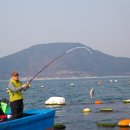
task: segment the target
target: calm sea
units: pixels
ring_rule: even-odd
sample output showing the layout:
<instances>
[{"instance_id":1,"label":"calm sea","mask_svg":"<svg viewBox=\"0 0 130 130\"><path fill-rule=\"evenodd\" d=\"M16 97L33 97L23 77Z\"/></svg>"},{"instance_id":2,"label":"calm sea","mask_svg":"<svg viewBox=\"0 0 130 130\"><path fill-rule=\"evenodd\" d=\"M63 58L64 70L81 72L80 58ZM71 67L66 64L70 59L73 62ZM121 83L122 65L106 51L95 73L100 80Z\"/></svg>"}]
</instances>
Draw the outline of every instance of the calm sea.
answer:
<instances>
[{"instance_id":1,"label":"calm sea","mask_svg":"<svg viewBox=\"0 0 130 130\"><path fill-rule=\"evenodd\" d=\"M44 105L44 103L49 97L56 96L61 96L65 98L66 100L66 105L53 107L56 111L55 123L62 123L66 126L66 130L109 130L107 129L114 130L122 130L117 127L112 128L98 127L97 128L96 123L106 123L104 122L111 123L116 123L121 119L126 118L130 118L130 104L124 104L123 105L122 100L126 99L130 99L130 77L110 77L106 78L97 78L75 79L68 79L46 80L36 80L32 82L31 87L28 91L24 92L24 99L25 109L43 108L48 107ZM8 83L8 81L0 81L0 98L8 98L8 93L7 95L6 90ZM104 112L100 112L101 107L102 108L106 108L107 107L112 108L113 112L106 113ZM90 98L89 92L92 87L94 88L95 92L94 98ZM94 102L96 99L102 100L104 103L101 105L95 105ZM82 113L83 108L90 108L91 112L87 114L88 113ZM127 127L126 129L122 129L125 130L129 130ZM70 85L73 84L75 85ZM43 86L45 87L40 87Z\"/></svg>"}]
</instances>

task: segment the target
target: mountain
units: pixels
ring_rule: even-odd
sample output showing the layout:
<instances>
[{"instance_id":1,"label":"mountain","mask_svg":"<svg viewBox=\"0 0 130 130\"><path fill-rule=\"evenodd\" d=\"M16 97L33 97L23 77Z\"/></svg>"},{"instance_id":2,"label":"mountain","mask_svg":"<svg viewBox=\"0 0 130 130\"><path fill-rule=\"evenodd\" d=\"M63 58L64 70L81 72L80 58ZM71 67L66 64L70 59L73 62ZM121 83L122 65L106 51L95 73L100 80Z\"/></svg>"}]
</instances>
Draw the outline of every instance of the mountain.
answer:
<instances>
[{"instance_id":1,"label":"mountain","mask_svg":"<svg viewBox=\"0 0 130 130\"><path fill-rule=\"evenodd\" d=\"M87 47L91 50L92 54L91 54L89 50L85 49L79 49L69 52L71 53L66 54L49 66L42 72L40 73L39 77L69 77L74 76L78 77L83 76L108 76L115 75L113 76L126 75L130 75L130 58L116 57L109 55L103 53L97 50L92 50L94 49ZM64 52L70 49L81 46L86 47L85 45L78 43L50 43L48 44L39 44L26 49L10 55L2 58L0 58L0 75L1 79L7 79L10 77L10 73L14 70L16 70L20 73L21 77L31 77L35 75L38 72L46 65L55 58L60 55Z\"/></svg>"}]
</instances>

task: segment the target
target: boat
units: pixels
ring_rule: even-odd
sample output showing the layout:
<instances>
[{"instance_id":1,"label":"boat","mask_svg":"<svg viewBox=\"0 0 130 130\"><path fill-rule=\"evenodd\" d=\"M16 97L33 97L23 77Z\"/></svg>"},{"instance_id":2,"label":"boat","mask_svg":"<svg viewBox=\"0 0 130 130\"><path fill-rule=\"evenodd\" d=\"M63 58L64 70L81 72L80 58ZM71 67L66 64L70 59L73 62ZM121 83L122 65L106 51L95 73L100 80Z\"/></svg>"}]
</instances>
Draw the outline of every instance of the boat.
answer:
<instances>
[{"instance_id":1,"label":"boat","mask_svg":"<svg viewBox=\"0 0 130 130\"><path fill-rule=\"evenodd\" d=\"M4 122L0 122L0 130L30 130L34 129L39 130L53 130L54 124L54 122L55 110L51 109L33 109L29 110L26 110L24 113L23 117L18 119L12 120L11 119Z\"/></svg>"}]
</instances>

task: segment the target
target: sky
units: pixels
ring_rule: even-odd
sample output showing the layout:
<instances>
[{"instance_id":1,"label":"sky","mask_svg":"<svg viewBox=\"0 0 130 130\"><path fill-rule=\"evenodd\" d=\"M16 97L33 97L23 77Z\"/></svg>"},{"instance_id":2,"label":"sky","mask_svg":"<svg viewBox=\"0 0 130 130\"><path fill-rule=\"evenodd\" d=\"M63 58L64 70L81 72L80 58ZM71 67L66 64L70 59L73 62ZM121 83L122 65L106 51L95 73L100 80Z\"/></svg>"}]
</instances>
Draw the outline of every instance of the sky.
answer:
<instances>
[{"instance_id":1,"label":"sky","mask_svg":"<svg viewBox=\"0 0 130 130\"><path fill-rule=\"evenodd\" d=\"M6 56L13 53L18 51L32 46L38 44L52 43L59 42L77 42L82 43L92 48L114 56L125 57L130 57L130 48L129 50L130 44L130 0L0 0L0 57Z\"/></svg>"}]
</instances>

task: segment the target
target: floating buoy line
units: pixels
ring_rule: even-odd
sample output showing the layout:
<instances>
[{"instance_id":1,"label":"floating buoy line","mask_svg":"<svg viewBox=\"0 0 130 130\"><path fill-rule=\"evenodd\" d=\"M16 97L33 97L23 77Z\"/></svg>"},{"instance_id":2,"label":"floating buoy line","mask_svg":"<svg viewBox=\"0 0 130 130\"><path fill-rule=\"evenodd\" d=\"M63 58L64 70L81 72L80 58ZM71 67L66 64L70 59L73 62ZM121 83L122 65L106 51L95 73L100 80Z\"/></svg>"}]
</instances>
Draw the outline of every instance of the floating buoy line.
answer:
<instances>
[{"instance_id":1,"label":"floating buoy line","mask_svg":"<svg viewBox=\"0 0 130 130\"><path fill-rule=\"evenodd\" d=\"M91 112L90 108L85 108L81 111L84 113L86 113Z\"/></svg>"},{"instance_id":2,"label":"floating buoy line","mask_svg":"<svg viewBox=\"0 0 130 130\"><path fill-rule=\"evenodd\" d=\"M130 119L123 119L119 121L118 124L119 127L130 127Z\"/></svg>"},{"instance_id":3,"label":"floating buoy line","mask_svg":"<svg viewBox=\"0 0 130 130\"><path fill-rule=\"evenodd\" d=\"M112 112L114 110L111 108L103 108L99 110L102 112Z\"/></svg>"},{"instance_id":4,"label":"floating buoy line","mask_svg":"<svg viewBox=\"0 0 130 130\"><path fill-rule=\"evenodd\" d=\"M119 120L117 123L107 122L100 122L96 123L97 127L122 127L122 128L126 127L130 127L130 119L123 119ZM91 114L92 110L89 108L85 108L80 112L84 113L84 116L89 116L87 115ZM113 109L109 107L107 108L100 108L99 111L102 112L113 112ZM62 124L55 124L54 129L55 130L61 129L65 129L66 127ZM97 100L93 103L90 104L96 104L94 105L99 104L103 104L103 101L99 100ZM121 101L124 103L125 102L126 103L130 103L130 99L125 100ZM71 103L70 105L72 105Z\"/></svg>"},{"instance_id":5,"label":"floating buoy line","mask_svg":"<svg viewBox=\"0 0 130 130\"><path fill-rule=\"evenodd\" d=\"M54 130L66 129L65 128L67 127L63 124L54 124Z\"/></svg>"},{"instance_id":6,"label":"floating buoy line","mask_svg":"<svg viewBox=\"0 0 130 130\"><path fill-rule=\"evenodd\" d=\"M121 101L124 103L130 103L130 99L128 99L126 100Z\"/></svg>"},{"instance_id":7,"label":"floating buoy line","mask_svg":"<svg viewBox=\"0 0 130 130\"><path fill-rule=\"evenodd\" d=\"M104 127L115 127L117 125L114 123L97 123L97 126Z\"/></svg>"},{"instance_id":8,"label":"floating buoy line","mask_svg":"<svg viewBox=\"0 0 130 130\"><path fill-rule=\"evenodd\" d=\"M104 103L100 100L96 100L95 103L96 104L102 104Z\"/></svg>"}]
</instances>

